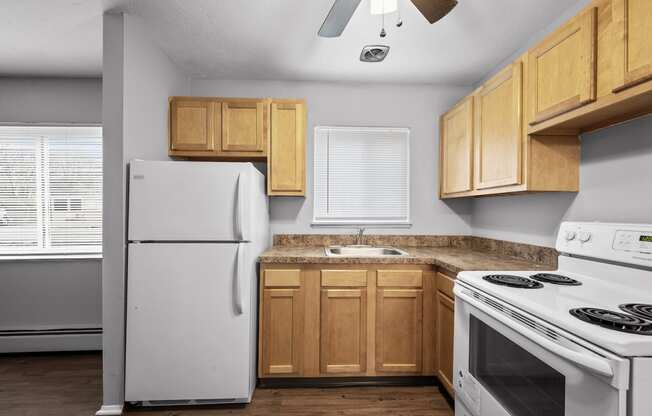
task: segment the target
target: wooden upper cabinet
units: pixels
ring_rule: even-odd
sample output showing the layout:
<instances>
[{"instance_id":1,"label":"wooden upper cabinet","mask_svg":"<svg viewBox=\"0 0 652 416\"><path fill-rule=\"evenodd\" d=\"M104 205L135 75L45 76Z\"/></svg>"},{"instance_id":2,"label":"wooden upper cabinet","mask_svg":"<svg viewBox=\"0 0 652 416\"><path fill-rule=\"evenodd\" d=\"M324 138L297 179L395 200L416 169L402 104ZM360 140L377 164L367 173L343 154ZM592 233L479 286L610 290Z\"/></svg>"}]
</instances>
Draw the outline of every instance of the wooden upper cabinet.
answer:
<instances>
[{"instance_id":1,"label":"wooden upper cabinet","mask_svg":"<svg viewBox=\"0 0 652 416\"><path fill-rule=\"evenodd\" d=\"M447 195L471 191L473 187L473 97L469 96L443 115L440 120L440 164L441 168L440 189L440 195Z\"/></svg>"},{"instance_id":2,"label":"wooden upper cabinet","mask_svg":"<svg viewBox=\"0 0 652 416\"><path fill-rule=\"evenodd\" d=\"M215 103L209 100L179 99L170 99L170 150L204 151L211 152L215 149L214 123L221 121L221 113L216 121L214 115L216 110ZM216 112L220 111L219 104Z\"/></svg>"},{"instance_id":3,"label":"wooden upper cabinet","mask_svg":"<svg viewBox=\"0 0 652 416\"><path fill-rule=\"evenodd\" d=\"M591 7L576 16L537 46L530 50L528 56L528 62L529 118L530 124L536 124L589 103L596 100L596 32L597 8Z\"/></svg>"},{"instance_id":4,"label":"wooden upper cabinet","mask_svg":"<svg viewBox=\"0 0 652 416\"><path fill-rule=\"evenodd\" d=\"M169 128L169 155L175 157L221 160L267 161L267 193L271 196L305 196L306 105L304 100L286 99L231 98L209 97L170 97Z\"/></svg>"},{"instance_id":5,"label":"wooden upper cabinet","mask_svg":"<svg viewBox=\"0 0 652 416\"><path fill-rule=\"evenodd\" d=\"M474 179L475 189L482 189L517 185L522 182L522 63L519 61L510 65L482 86L476 94L474 115L475 119L474 134Z\"/></svg>"},{"instance_id":6,"label":"wooden upper cabinet","mask_svg":"<svg viewBox=\"0 0 652 416\"><path fill-rule=\"evenodd\" d=\"M297 100L275 100L271 101L270 142L268 156L268 195L304 196L305 192L305 137L306 121L305 102Z\"/></svg>"},{"instance_id":7,"label":"wooden upper cabinet","mask_svg":"<svg viewBox=\"0 0 652 416\"><path fill-rule=\"evenodd\" d=\"M367 369L366 363L367 327L367 287L366 270L340 270L326 271L322 272L321 291L320 346L320 373L325 374L364 374Z\"/></svg>"},{"instance_id":8,"label":"wooden upper cabinet","mask_svg":"<svg viewBox=\"0 0 652 416\"><path fill-rule=\"evenodd\" d=\"M222 122L221 151L226 152L264 152L266 143L266 134L267 102L264 100L255 100L230 100L222 102Z\"/></svg>"},{"instance_id":9,"label":"wooden upper cabinet","mask_svg":"<svg viewBox=\"0 0 652 416\"><path fill-rule=\"evenodd\" d=\"M651 38L652 28L652 0L612 0L612 12L614 28L614 49L613 53L614 91L619 91L652 79L652 42Z\"/></svg>"}]
</instances>

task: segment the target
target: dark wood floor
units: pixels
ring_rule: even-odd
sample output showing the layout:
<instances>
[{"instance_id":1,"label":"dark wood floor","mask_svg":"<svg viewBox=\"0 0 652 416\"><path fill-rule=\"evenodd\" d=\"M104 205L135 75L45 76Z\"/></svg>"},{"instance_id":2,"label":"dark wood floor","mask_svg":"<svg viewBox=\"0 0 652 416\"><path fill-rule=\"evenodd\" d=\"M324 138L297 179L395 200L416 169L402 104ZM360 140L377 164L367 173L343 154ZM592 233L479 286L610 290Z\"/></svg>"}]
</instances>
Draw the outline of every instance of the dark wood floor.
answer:
<instances>
[{"instance_id":1,"label":"dark wood floor","mask_svg":"<svg viewBox=\"0 0 652 416\"><path fill-rule=\"evenodd\" d=\"M278 389L257 389L252 403L246 406L162 409L158 410L140 409L127 409L126 414L134 416L202 416L225 415L310 415L327 416L380 415L385 416L410 415L453 416L453 411L435 386L421 387L370 387ZM99 407L101 400L101 355L97 353L70 354L0 355L0 416L91 416Z\"/></svg>"}]
</instances>

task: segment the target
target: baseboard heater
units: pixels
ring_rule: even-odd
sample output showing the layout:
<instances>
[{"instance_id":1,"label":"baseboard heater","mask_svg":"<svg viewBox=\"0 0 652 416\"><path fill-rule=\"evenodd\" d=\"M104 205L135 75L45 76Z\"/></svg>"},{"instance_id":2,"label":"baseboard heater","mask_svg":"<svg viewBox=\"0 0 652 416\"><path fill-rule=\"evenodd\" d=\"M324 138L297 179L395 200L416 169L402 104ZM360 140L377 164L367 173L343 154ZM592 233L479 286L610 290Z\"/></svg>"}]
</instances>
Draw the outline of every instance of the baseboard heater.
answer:
<instances>
[{"instance_id":1,"label":"baseboard heater","mask_svg":"<svg viewBox=\"0 0 652 416\"><path fill-rule=\"evenodd\" d=\"M87 328L57 328L35 329L22 329L0 330L0 353L40 352L53 351L69 351L102 350L102 328L94 327Z\"/></svg>"}]
</instances>

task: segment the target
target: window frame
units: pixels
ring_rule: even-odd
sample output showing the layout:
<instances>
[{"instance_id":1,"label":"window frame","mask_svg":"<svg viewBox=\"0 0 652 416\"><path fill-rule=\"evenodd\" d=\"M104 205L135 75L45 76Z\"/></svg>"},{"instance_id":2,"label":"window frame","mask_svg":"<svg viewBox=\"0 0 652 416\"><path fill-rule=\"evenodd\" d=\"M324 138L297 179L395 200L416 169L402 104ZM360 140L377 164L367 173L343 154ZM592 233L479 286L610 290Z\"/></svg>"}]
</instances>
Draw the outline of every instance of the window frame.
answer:
<instances>
[{"instance_id":1,"label":"window frame","mask_svg":"<svg viewBox=\"0 0 652 416\"><path fill-rule=\"evenodd\" d=\"M313 207L311 227L340 227L344 228L348 227L363 226L367 228L411 228L412 224L411 202L411 166L410 143L411 129L408 127L384 126L364 126L342 125L337 126L329 125L316 125L313 131L313 172L312 181ZM341 220L337 219L330 220L317 218L317 210L318 198L316 190L317 182L317 171L318 131L327 129L350 129L362 131L386 131L407 132L406 165L406 180L407 184L406 191L406 201L407 215L405 221L394 221L366 219Z\"/></svg>"},{"instance_id":2,"label":"window frame","mask_svg":"<svg viewBox=\"0 0 652 416\"><path fill-rule=\"evenodd\" d=\"M11 261L9 262L20 261L61 261L92 260L103 260L103 236L100 252L68 252L50 252L46 253L32 252L5 254L0 254L0 262ZM104 131L102 122L89 123L83 122L0 122L0 127L96 127L102 129L102 152L104 152ZM104 186L104 154L102 157L102 191ZM103 212L102 215L102 234L104 233L103 226ZM102 211L105 205L102 202Z\"/></svg>"}]
</instances>

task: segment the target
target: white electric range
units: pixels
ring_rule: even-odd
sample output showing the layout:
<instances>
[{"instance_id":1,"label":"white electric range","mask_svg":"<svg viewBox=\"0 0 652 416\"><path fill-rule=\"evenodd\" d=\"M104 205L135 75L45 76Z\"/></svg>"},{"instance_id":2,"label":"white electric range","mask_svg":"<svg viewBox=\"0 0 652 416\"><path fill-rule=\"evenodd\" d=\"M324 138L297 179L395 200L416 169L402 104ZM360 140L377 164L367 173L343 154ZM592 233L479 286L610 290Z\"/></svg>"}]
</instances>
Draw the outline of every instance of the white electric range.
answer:
<instances>
[{"instance_id":1,"label":"white electric range","mask_svg":"<svg viewBox=\"0 0 652 416\"><path fill-rule=\"evenodd\" d=\"M456 280L454 383L456 395L456 416L652 416L652 225L564 222L560 227L556 247L560 254L557 270L548 272L461 272Z\"/></svg>"}]
</instances>

